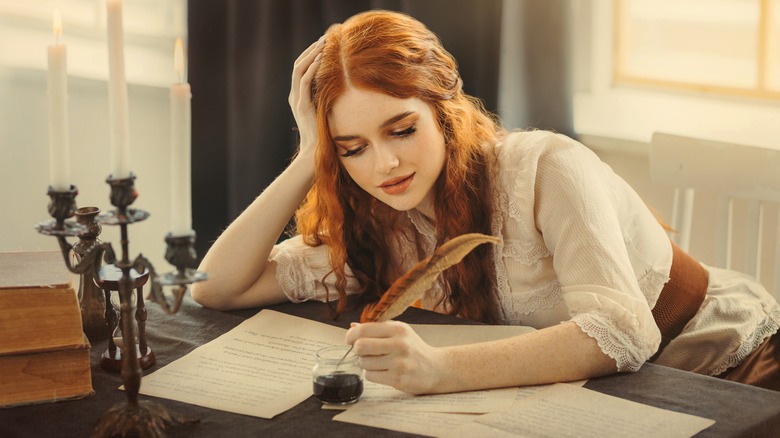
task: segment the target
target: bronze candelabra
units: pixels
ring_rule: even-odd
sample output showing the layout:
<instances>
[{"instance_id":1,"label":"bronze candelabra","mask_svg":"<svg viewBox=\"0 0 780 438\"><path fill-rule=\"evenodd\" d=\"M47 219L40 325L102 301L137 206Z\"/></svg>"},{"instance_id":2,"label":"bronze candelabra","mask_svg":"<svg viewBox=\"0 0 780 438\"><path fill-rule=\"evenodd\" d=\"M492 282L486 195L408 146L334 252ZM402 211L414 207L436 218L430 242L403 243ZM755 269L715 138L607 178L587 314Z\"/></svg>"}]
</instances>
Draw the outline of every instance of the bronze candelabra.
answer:
<instances>
[{"instance_id":1,"label":"bronze candelabra","mask_svg":"<svg viewBox=\"0 0 780 438\"><path fill-rule=\"evenodd\" d=\"M48 210L53 219L36 225L39 233L56 237L68 269L82 276L82 283L93 281L105 291L105 316L107 331L116 323L113 307L110 302L110 291L118 291L120 303L120 323L122 335L121 355L113 343L113 336L109 335L109 347L101 359L101 367L111 369L111 363L118 363L127 398L126 403L117 404L106 411L94 430L93 436L129 436L162 437L167 428L180 424L197 422L199 420L170 413L163 405L147 400L139 401L138 397L144 368L154 363L154 355L146 344L145 327L146 316L141 289L147 279L151 279L150 291L147 297L160 305L168 315L178 311L189 284L207 279L207 274L196 271L197 261L194 248L195 234L181 236L166 235L166 260L176 267L175 271L158 276L152 264L140 254L131 262L129 258L128 225L145 220L150 215L145 211L129 207L138 195L134 187L135 176L131 174L128 178L114 178L110 176L106 181L110 187L110 202L116 209L97 216L95 220L99 225L119 226L121 238L121 259L117 259L111 244L97 241L95 229L86 218L75 222L69 220L77 211L76 204L77 188L71 185L67 191L57 191L50 187L48 193L50 200ZM67 242L67 237L79 237L80 242L73 246ZM171 299L163 291L164 285L173 287ZM133 310L133 291L137 292L135 316ZM96 207L88 207L84 214L95 213ZM136 323L140 333L139 337L136 331Z\"/></svg>"}]
</instances>

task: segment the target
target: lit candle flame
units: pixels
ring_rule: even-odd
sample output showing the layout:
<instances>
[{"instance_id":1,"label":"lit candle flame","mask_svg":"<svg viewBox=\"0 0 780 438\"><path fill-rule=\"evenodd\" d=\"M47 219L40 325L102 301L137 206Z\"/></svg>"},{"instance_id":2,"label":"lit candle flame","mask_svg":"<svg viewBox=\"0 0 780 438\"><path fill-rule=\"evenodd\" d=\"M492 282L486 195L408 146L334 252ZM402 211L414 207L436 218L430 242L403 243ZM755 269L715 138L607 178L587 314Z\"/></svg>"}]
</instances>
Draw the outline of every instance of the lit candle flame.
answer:
<instances>
[{"instance_id":1,"label":"lit candle flame","mask_svg":"<svg viewBox=\"0 0 780 438\"><path fill-rule=\"evenodd\" d=\"M175 44L174 55L174 66L177 73L179 79L179 83L184 83L184 72L185 68L184 61L184 53L183 44L181 38L176 38Z\"/></svg>"},{"instance_id":2,"label":"lit candle flame","mask_svg":"<svg viewBox=\"0 0 780 438\"><path fill-rule=\"evenodd\" d=\"M58 10L53 10L53 33L58 43L62 35L62 22L60 14Z\"/></svg>"}]
</instances>

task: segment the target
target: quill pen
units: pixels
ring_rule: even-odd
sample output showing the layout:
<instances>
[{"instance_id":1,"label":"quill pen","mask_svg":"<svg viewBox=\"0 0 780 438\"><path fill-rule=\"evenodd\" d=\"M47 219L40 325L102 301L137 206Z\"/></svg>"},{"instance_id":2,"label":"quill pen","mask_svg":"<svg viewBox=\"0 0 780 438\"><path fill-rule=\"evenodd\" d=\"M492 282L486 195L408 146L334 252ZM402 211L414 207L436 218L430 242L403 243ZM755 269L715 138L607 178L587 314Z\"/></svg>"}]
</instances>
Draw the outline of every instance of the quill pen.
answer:
<instances>
[{"instance_id":1,"label":"quill pen","mask_svg":"<svg viewBox=\"0 0 780 438\"><path fill-rule=\"evenodd\" d=\"M425 292L444 270L460 262L468 253L481 244L486 243L497 243L499 238L478 233L468 233L453 238L436 249L432 255L419 262L403 275L394 281L378 302L366 306L361 315L360 322L379 322L388 320L400 315L410 306L422 297ZM352 345L337 364L337 368L352 350L355 345Z\"/></svg>"},{"instance_id":2,"label":"quill pen","mask_svg":"<svg viewBox=\"0 0 780 438\"><path fill-rule=\"evenodd\" d=\"M468 233L453 238L436 249L432 255L421 261L394 282L377 303L370 304L365 307L360 318L361 323L368 322L379 322L391 319L403 313L407 308L420 299L444 270L458 263L470 252L476 247L484 243L497 243L499 238L478 233Z\"/></svg>"}]
</instances>

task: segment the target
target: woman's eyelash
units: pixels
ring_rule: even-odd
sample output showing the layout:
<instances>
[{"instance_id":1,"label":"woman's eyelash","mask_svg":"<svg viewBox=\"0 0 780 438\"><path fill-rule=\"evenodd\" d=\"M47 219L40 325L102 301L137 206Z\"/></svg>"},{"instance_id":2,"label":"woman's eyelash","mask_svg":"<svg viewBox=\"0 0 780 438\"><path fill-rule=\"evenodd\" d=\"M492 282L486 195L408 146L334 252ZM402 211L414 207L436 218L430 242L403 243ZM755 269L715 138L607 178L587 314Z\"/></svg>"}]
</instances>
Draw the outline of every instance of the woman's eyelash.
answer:
<instances>
[{"instance_id":1,"label":"woman's eyelash","mask_svg":"<svg viewBox=\"0 0 780 438\"><path fill-rule=\"evenodd\" d=\"M401 138L409 136L416 132L416 127L417 126L413 125L403 130L394 132L393 131L390 135L394 137L399 137ZM341 154L339 154L343 157L348 157L357 155L365 149L366 145L363 145L356 148L348 150Z\"/></svg>"},{"instance_id":2,"label":"woman's eyelash","mask_svg":"<svg viewBox=\"0 0 780 438\"><path fill-rule=\"evenodd\" d=\"M363 145L356 148L348 150L341 154L342 157L348 157L353 156L361 152L361 151L367 146Z\"/></svg>"},{"instance_id":3,"label":"woman's eyelash","mask_svg":"<svg viewBox=\"0 0 780 438\"><path fill-rule=\"evenodd\" d=\"M401 131L394 132L390 135L397 137L405 137L410 135L416 132L416 127L417 126L413 125Z\"/></svg>"}]
</instances>

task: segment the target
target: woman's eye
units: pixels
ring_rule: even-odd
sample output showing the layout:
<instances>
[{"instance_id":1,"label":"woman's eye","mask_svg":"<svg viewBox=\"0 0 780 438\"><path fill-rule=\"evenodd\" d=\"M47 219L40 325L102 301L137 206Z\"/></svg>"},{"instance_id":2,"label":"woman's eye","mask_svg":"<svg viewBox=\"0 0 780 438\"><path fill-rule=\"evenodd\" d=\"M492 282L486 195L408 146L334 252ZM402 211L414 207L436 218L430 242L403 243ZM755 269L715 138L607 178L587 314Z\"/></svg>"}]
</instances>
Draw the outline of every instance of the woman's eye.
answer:
<instances>
[{"instance_id":1,"label":"woman's eye","mask_svg":"<svg viewBox=\"0 0 780 438\"><path fill-rule=\"evenodd\" d=\"M354 156L360 153L365 149L367 145L362 145L353 149L350 149L341 154L342 157L347 157Z\"/></svg>"},{"instance_id":2,"label":"woman's eye","mask_svg":"<svg viewBox=\"0 0 780 438\"><path fill-rule=\"evenodd\" d=\"M412 135L415 131L416 133L416 127L417 126L413 125L401 131L392 132L391 135L395 137L406 137Z\"/></svg>"}]
</instances>

